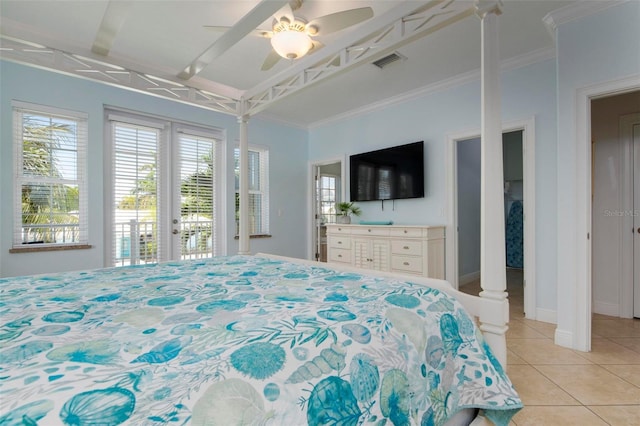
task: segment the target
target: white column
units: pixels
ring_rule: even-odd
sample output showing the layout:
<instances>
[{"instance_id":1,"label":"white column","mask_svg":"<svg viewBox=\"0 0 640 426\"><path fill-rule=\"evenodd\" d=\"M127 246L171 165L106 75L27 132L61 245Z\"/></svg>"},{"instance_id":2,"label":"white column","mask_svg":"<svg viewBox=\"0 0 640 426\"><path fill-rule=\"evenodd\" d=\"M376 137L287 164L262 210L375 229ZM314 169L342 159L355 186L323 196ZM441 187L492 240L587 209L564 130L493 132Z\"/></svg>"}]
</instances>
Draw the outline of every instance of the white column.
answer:
<instances>
[{"instance_id":1,"label":"white column","mask_svg":"<svg viewBox=\"0 0 640 426\"><path fill-rule=\"evenodd\" d=\"M240 126L240 134L239 151L240 149L239 164L240 171L239 180L239 247L238 254L245 255L250 254L249 221L249 212L248 205L249 201L248 188L248 123L249 115L243 115L238 117L238 122Z\"/></svg>"},{"instance_id":2,"label":"white column","mask_svg":"<svg viewBox=\"0 0 640 426\"><path fill-rule=\"evenodd\" d=\"M481 19L481 45L482 53L481 76L481 286L483 290L479 296L498 301L504 310L504 324L482 323L481 328L502 364L506 366L506 342L503 336L507 329L508 315L508 305L506 289L506 271L503 172L500 71L500 62L498 44L498 17L501 13L501 0L476 0L476 13Z\"/></svg>"}]
</instances>

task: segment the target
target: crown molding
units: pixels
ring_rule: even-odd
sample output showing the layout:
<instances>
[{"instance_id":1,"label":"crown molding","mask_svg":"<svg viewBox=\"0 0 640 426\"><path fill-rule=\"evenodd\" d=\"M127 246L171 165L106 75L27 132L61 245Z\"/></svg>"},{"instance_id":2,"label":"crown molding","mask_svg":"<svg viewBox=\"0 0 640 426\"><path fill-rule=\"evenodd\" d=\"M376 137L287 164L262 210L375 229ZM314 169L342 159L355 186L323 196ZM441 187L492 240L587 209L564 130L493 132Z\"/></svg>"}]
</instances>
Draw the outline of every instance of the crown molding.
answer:
<instances>
[{"instance_id":1,"label":"crown molding","mask_svg":"<svg viewBox=\"0 0 640 426\"><path fill-rule=\"evenodd\" d=\"M553 11L549 13L543 18L543 22L554 39L555 41L557 27L568 22L586 17L592 15L608 8L626 3L630 0L597 0L589 1L579 0Z\"/></svg>"},{"instance_id":2,"label":"crown molding","mask_svg":"<svg viewBox=\"0 0 640 426\"><path fill-rule=\"evenodd\" d=\"M363 115L395 105L404 103L409 101L476 81L480 80L480 69L478 68L416 89L353 110L311 123L307 126L309 130L323 126L328 124ZM554 47L538 49L524 54L501 61L500 72L506 72L544 61L556 58L556 52Z\"/></svg>"}]
</instances>

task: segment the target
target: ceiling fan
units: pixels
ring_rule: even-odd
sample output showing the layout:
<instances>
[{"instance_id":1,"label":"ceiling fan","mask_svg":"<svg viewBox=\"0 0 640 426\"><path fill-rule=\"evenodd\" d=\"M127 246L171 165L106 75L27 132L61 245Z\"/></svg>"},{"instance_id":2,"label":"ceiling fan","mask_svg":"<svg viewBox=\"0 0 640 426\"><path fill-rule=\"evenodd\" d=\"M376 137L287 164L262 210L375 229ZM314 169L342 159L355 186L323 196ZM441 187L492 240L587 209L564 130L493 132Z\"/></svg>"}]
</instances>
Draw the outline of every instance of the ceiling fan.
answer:
<instances>
[{"instance_id":1,"label":"ceiling fan","mask_svg":"<svg viewBox=\"0 0 640 426\"><path fill-rule=\"evenodd\" d=\"M346 10L318 17L308 21L302 17L294 14L302 6L303 0L290 0L288 4L273 15L272 30L255 29L248 34L265 38L271 39L272 49L263 62L261 70L266 71L270 69L282 58L293 60L315 52L325 45L321 42L313 38L342 30L373 17L373 11L371 7L365 7ZM210 26L204 27L212 30L225 31L232 27Z\"/></svg>"}]
</instances>

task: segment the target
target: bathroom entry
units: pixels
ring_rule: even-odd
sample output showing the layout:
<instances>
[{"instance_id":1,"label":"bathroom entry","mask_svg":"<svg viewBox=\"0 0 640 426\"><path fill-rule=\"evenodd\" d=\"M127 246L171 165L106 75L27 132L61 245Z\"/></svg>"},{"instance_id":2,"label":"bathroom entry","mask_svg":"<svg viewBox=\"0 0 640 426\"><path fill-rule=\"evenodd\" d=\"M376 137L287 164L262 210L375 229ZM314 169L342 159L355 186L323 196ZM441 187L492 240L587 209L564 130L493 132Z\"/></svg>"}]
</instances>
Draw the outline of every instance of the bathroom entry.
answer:
<instances>
[{"instance_id":1,"label":"bathroom entry","mask_svg":"<svg viewBox=\"0 0 640 426\"><path fill-rule=\"evenodd\" d=\"M312 245L313 259L322 262L327 262L326 223L336 223L336 203L342 201L343 187L343 162L338 160L326 163L317 163L312 165L313 177L313 220Z\"/></svg>"},{"instance_id":2,"label":"bathroom entry","mask_svg":"<svg viewBox=\"0 0 640 426\"><path fill-rule=\"evenodd\" d=\"M480 137L456 141L457 199L457 213L458 283L460 290L469 293L476 294L481 291L480 284L480 182L481 178ZM524 214L523 129L503 133L503 152L505 236L507 287L512 307L518 308L524 317Z\"/></svg>"}]
</instances>

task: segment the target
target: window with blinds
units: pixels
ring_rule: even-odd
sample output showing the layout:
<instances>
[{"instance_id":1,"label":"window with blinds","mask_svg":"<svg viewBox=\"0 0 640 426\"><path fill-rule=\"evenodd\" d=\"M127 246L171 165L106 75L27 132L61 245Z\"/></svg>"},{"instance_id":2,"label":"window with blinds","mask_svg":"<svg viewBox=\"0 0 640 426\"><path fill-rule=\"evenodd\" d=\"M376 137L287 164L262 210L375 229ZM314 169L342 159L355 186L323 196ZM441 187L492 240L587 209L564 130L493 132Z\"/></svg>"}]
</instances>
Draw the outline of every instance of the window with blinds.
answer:
<instances>
[{"instance_id":1,"label":"window with blinds","mask_svg":"<svg viewBox=\"0 0 640 426\"><path fill-rule=\"evenodd\" d=\"M265 235L269 234L269 197L268 174L268 166L269 162L267 149L253 146L248 148L248 160L249 214L249 231L250 235ZM235 177L235 204L236 226L236 235L239 235L239 178L240 174L239 161L240 152L238 148L234 148Z\"/></svg>"},{"instance_id":2,"label":"window with blinds","mask_svg":"<svg viewBox=\"0 0 640 426\"><path fill-rule=\"evenodd\" d=\"M183 259L193 259L211 257L217 253L215 249L218 245L217 233L214 227L216 220L216 169L217 157L216 148L217 144L215 139L200 136L186 130L179 130L178 134L180 158L180 192L181 196L180 213L181 254Z\"/></svg>"},{"instance_id":3,"label":"window with blinds","mask_svg":"<svg viewBox=\"0 0 640 426\"><path fill-rule=\"evenodd\" d=\"M112 250L115 265L122 265L157 262L160 251L164 249L158 236L158 198L159 194L158 163L158 148L161 129L152 127L124 122L112 121L113 160L112 164L113 188L113 199Z\"/></svg>"},{"instance_id":4,"label":"window with blinds","mask_svg":"<svg viewBox=\"0 0 640 426\"><path fill-rule=\"evenodd\" d=\"M20 248L32 244L40 246L69 245L80 245L88 243L88 216L86 167L87 133L87 114L18 102L13 102L13 125L15 180L15 195L13 248Z\"/></svg>"}]
</instances>

